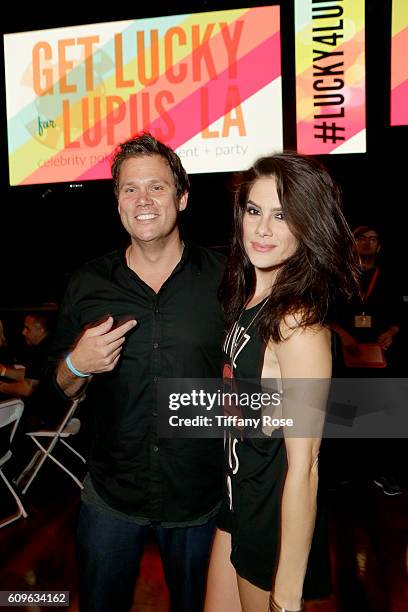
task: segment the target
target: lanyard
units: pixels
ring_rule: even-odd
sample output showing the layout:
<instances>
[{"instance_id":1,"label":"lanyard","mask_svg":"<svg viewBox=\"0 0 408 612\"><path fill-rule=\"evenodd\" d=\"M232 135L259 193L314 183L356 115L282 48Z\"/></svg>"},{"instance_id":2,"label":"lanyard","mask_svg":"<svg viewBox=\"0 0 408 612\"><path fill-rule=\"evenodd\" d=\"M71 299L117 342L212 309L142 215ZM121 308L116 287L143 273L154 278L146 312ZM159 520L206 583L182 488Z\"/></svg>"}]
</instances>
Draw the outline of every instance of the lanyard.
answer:
<instances>
[{"instance_id":1,"label":"lanyard","mask_svg":"<svg viewBox=\"0 0 408 612\"><path fill-rule=\"evenodd\" d=\"M371 278L369 285L365 294L363 294L361 290L361 286L359 286L359 295L363 306L365 305L368 299L372 292L377 280L379 273L379 269L377 266Z\"/></svg>"}]
</instances>

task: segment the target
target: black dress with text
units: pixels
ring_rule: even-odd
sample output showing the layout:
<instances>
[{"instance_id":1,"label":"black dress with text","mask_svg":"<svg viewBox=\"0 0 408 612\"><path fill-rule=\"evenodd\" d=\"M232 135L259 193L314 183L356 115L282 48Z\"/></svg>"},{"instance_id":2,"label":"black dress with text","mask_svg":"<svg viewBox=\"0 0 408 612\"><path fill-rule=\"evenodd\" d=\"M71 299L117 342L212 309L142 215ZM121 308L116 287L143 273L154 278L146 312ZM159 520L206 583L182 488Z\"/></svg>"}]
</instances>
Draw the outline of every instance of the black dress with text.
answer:
<instances>
[{"instance_id":1,"label":"black dress with text","mask_svg":"<svg viewBox=\"0 0 408 612\"><path fill-rule=\"evenodd\" d=\"M231 429L225 432L225 457L226 475L223 501L218 523L220 529L230 532L232 541L231 562L239 575L263 590L271 590L279 554L281 499L287 468L287 460L285 444L280 428L267 435L260 430L250 433L244 429ZM253 392L266 391L265 387L261 389L261 376L266 345L260 337L255 321L258 311L263 307L262 303L244 311L227 336L224 345L225 364L224 369L224 382L233 385L235 391L247 396ZM330 571L327 536L322 512L319 510L317 518L304 586L304 599L324 598L330 595ZM235 405L234 412L244 417L254 416L254 409Z\"/></svg>"}]
</instances>

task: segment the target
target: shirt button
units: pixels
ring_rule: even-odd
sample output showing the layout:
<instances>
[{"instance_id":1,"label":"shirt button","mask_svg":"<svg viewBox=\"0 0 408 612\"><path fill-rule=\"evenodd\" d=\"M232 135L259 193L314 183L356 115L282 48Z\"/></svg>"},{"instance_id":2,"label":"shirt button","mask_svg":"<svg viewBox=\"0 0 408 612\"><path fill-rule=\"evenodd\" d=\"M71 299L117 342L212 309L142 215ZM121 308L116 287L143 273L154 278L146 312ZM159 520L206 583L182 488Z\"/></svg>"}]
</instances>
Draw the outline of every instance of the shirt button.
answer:
<instances>
[{"instance_id":1,"label":"shirt button","mask_svg":"<svg viewBox=\"0 0 408 612\"><path fill-rule=\"evenodd\" d=\"M156 376L154 376L153 381L155 383L157 383L158 379L158 377Z\"/></svg>"},{"instance_id":2,"label":"shirt button","mask_svg":"<svg viewBox=\"0 0 408 612\"><path fill-rule=\"evenodd\" d=\"M159 448L156 444L154 447L153 445L153 450L154 452L158 452Z\"/></svg>"},{"instance_id":3,"label":"shirt button","mask_svg":"<svg viewBox=\"0 0 408 612\"><path fill-rule=\"evenodd\" d=\"M155 307L154 312L156 314L160 313L159 312L159 311L158 307Z\"/></svg>"},{"instance_id":4,"label":"shirt button","mask_svg":"<svg viewBox=\"0 0 408 612\"><path fill-rule=\"evenodd\" d=\"M156 349L160 346L159 345L158 343L154 343L153 346L154 349Z\"/></svg>"},{"instance_id":5,"label":"shirt button","mask_svg":"<svg viewBox=\"0 0 408 612\"><path fill-rule=\"evenodd\" d=\"M156 410L153 410L152 412L152 416L155 417L157 417L158 413Z\"/></svg>"}]
</instances>

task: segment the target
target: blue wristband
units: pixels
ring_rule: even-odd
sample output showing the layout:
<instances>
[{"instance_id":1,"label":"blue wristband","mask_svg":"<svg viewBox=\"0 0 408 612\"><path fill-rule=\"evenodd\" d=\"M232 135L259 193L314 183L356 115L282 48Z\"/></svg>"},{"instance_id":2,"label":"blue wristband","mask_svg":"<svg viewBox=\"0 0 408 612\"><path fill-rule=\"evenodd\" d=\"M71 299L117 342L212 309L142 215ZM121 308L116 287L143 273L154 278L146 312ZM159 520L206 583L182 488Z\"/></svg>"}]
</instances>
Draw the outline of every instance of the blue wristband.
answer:
<instances>
[{"instance_id":1,"label":"blue wristband","mask_svg":"<svg viewBox=\"0 0 408 612\"><path fill-rule=\"evenodd\" d=\"M69 369L75 376L83 378L89 377L92 375L87 373L83 373L77 370L73 365L71 361L71 354L69 354L65 359L66 364Z\"/></svg>"}]
</instances>

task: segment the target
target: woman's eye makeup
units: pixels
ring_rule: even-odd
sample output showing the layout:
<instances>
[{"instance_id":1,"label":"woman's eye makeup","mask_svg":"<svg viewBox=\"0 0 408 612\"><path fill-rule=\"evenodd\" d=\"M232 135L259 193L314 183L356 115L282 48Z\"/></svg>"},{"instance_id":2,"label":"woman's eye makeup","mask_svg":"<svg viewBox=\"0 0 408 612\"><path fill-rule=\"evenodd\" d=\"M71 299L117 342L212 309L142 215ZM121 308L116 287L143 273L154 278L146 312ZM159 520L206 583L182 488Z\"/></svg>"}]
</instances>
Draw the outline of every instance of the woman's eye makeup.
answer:
<instances>
[{"instance_id":1,"label":"woman's eye makeup","mask_svg":"<svg viewBox=\"0 0 408 612\"><path fill-rule=\"evenodd\" d=\"M259 215L262 214L262 209L257 206L251 202L247 202L245 209L245 212L251 216ZM278 220L285 221L285 215L282 209L276 208L272 211L273 218L278 219ZM265 214L269 214L268 212Z\"/></svg>"},{"instance_id":2,"label":"woman's eye makeup","mask_svg":"<svg viewBox=\"0 0 408 612\"><path fill-rule=\"evenodd\" d=\"M259 208L253 205L248 203L246 206L246 212L251 215L254 215L259 214L260 211Z\"/></svg>"}]
</instances>

